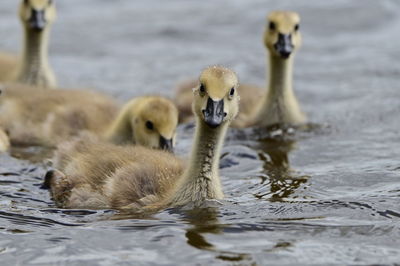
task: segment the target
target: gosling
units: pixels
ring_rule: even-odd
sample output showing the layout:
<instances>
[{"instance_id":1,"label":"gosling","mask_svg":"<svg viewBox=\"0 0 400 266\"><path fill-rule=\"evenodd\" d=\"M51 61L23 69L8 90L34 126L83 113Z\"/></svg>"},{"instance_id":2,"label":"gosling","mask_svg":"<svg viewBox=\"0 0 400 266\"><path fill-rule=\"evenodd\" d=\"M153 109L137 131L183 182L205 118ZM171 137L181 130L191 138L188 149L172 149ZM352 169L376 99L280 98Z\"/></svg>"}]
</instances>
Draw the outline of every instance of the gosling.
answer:
<instances>
[{"instance_id":1,"label":"gosling","mask_svg":"<svg viewBox=\"0 0 400 266\"><path fill-rule=\"evenodd\" d=\"M175 141L176 129L178 122L178 111L172 101L158 96L148 96L136 98L128 102L120 109L118 104L111 98L102 94L89 91L77 90L38 90L29 86L15 85L9 88L4 88L0 98L0 127L8 133L12 145L34 145L50 147L54 147L59 143L84 132L88 132L96 135L103 139L118 144L134 143L153 148L172 150Z\"/></svg>"},{"instance_id":2,"label":"gosling","mask_svg":"<svg viewBox=\"0 0 400 266\"><path fill-rule=\"evenodd\" d=\"M24 40L22 54L18 57L4 53L0 53L0 82L15 82L35 86L46 87L56 87L56 78L48 60L48 45L50 29L52 24L56 18L56 10L54 0L22 0L19 9L19 16L24 29Z\"/></svg>"},{"instance_id":3,"label":"gosling","mask_svg":"<svg viewBox=\"0 0 400 266\"><path fill-rule=\"evenodd\" d=\"M293 78L293 62L295 53L301 45L301 35L299 29L300 18L298 14L294 12L284 11L274 11L269 14L267 18L267 25L264 35L264 44L268 51L269 73L269 84L267 90L251 85L243 84L238 88L241 96L240 107L241 111L237 118L232 124L233 127L243 128L253 126L270 126L276 124L288 124L295 125L304 124L307 120L305 115L302 111L298 101L293 90L292 82ZM180 122L186 122L191 120L192 115L189 111L191 97L191 89L198 85L198 81L188 80L178 86L175 101L180 112Z\"/></svg>"},{"instance_id":4,"label":"gosling","mask_svg":"<svg viewBox=\"0 0 400 266\"><path fill-rule=\"evenodd\" d=\"M196 128L191 156L187 166L183 166L183 162L172 154L139 146L123 147L88 139L69 142L60 145L55 157L54 164L57 170L49 171L46 175L44 185L49 186L51 194L58 207L67 208L108 208L155 211L170 206L174 207L191 204L195 207L201 205L206 199L220 199L224 198L219 175L219 160L225 134L231 122L238 113L239 105L239 97L237 93L238 80L234 72L226 68L214 66L205 69L201 74L200 79L202 86L198 86L194 91L192 108L196 119Z\"/></svg>"}]
</instances>

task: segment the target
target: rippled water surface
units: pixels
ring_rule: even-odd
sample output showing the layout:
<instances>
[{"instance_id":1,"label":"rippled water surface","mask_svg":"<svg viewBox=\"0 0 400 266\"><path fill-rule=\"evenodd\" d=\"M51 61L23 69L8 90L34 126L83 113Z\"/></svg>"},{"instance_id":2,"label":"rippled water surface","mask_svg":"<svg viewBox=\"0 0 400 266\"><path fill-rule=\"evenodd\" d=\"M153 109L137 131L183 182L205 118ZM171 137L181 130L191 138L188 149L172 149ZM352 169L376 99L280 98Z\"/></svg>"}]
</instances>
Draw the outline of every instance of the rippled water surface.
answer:
<instances>
[{"instance_id":1,"label":"rippled water surface","mask_svg":"<svg viewBox=\"0 0 400 266\"><path fill-rule=\"evenodd\" d=\"M69 0L58 1L59 15L51 36L51 61L62 87L92 87L116 96L123 102L136 95L156 93L172 97L172 88L177 81L197 74L206 65L218 63L233 67L242 81L263 85L265 81L265 53L261 40L266 13L275 9L290 9L298 11L302 17L303 46L296 57L295 74L295 89L303 107L317 128L298 132L287 137L264 138L258 141L248 135L250 131L231 131L223 151L221 172L226 198L222 203L210 203L210 207L196 211L169 209L150 217L126 217L112 211L62 210L54 207L47 192L38 188L49 162L41 160L49 152L34 148L13 150L13 157L0 154L0 265L111 265L116 264L203 265L226 264L241 265L260 264L388 264L400 262L400 84L400 38L400 4L397 0L270 1L264 0L140 1ZM16 17L15 1L7 0L0 3L0 49L18 52L21 30ZM190 150L192 129L181 127L177 153L184 156Z\"/></svg>"}]
</instances>

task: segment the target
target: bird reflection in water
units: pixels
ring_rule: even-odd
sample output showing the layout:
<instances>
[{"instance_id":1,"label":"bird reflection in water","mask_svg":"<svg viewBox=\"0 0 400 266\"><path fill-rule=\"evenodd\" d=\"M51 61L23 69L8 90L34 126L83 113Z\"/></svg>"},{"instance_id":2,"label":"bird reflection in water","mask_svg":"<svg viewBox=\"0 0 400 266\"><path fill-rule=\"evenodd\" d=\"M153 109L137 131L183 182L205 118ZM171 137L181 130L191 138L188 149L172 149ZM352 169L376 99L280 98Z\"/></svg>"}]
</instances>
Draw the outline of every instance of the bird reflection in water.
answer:
<instances>
[{"instance_id":1,"label":"bird reflection in water","mask_svg":"<svg viewBox=\"0 0 400 266\"><path fill-rule=\"evenodd\" d=\"M215 208L203 208L190 210L184 212L184 219L188 221L192 226L188 229L186 233L187 243L190 245L199 249L212 250L214 249L213 245L206 240L202 234L205 233L210 233L217 234L222 233L222 225L218 221L217 216L219 211Z\"/></svg>"},{"instance_id":2,"label":"bird reflection in water","mask_svg":"<svg viewBox=\"0 0 400 266\"><path fill-rule=\"evenodd\" d=\"M262 180L262 184L270 184L270 192L261 192L254 194L258 198L267 198L271 201L285 201L300 188L303 184L307 183L309 176L299 176L294 170L290 168L289 158L289 154L296 146L296 142L292 140L268 139L259 142L257 149L261 150L260 154L260 159L264 161L264 165L263 165L265 176L261 176Z\"/></svg>"},{"instance_id":3,"label":"bird reflection in water","mask_svg":"<svg viewBox=\"0 0 400 266\"><path fill-rule=\"evenodd\" d=\"M218 208L212 207L206 208L201 208L184 211L183 215L183 219L190 223L191 227L187 229L185 235L187 239L187 244L193 247L198 249L211 251L216 253L216 258L220 260L227 261L241 261L245 260L247 261L251 259L251 255L244 253L239 253L227 251L223 251L219 250L205 238L204 234L223 234L224 230L228 229L228 225L221 224L218 218L219 211Z\"/></svg>"}]
</instances>

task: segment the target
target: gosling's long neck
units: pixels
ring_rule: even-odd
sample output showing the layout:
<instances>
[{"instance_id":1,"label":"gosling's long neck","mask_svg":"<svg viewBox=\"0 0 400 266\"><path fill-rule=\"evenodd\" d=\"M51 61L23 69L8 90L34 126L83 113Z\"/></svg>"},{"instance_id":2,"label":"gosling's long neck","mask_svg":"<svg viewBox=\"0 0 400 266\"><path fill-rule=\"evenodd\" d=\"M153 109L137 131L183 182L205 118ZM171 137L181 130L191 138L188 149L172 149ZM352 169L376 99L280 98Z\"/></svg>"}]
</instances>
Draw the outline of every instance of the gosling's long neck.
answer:
<instances>
[{"instance_id":1,"label":"gosling's long neck","mask_svg":"<svg viewBox=\"0 0 400 266\"><path fill-rule=\"evenodd\" d=\"M268 68L269 73L267 73L269 77L268 92L270 97L281 98L293 93L292 80L293 82L293 55L286 59L277 56L271 55L269 57L269 70Z\"/></svg>"},{"instance_id":2,"label":"gosling's long neck","mask_svg":"<svg viewBox=\"0 0 400 266\"><path fill-rule=\"evenodd\" d=\"M40 32L34 31L25 27L24 32L24 41L22 54L20 60L21 60L17 71L16 77L16 81L27 84L36 86L51 87L56 86L56 81L52 70L49 64L48 57L48 45L49 33L50 29L47 28Z\"/></svg>"},{"instance_id":3,"label":"gosling's long neck","mask_svg":"<svg viewBox=\"0 0 400 266\"><path fill-rule=\"evenodd\" d=\"M172 205L184 205L190 203L197 205L201 204L205 199L219 199L224 198L219 175L219 163L220 153L228 126L227 123L213 129L208 126L201 120L197 119L197 125L190 161L188 167L182 176L172 200Z\"/></svg>"},{"instance_id":4,"label":"gosling's long neck","mask_svg":"<svg viewBox=\"0 0 400 266\"><path fill-rule=\"evenodd\" d=\"M131 119L132 105L134 105L134 102L130 102L123 107L118 114L117 117L108 128L105 133L104 138L109 141L115 144L122 144L134 141L133 130L132 131Z\"/></svg>"},{"instance_id":5,"label":"gosling's long neck","mask_svg":"<svg viewBox=\"0 0 400 266\"><path fill-rule=\"evenodd\" d=\"M278 123L302 123L305 119L304 115L301 111L293 89L293 69L294 53L289 58L285 59L269 53L268 57L269 67L267 71L267 76L269 77L268 90L263 99L257 118L257 124L266 126Z\"/></svg>"}]
</instances>

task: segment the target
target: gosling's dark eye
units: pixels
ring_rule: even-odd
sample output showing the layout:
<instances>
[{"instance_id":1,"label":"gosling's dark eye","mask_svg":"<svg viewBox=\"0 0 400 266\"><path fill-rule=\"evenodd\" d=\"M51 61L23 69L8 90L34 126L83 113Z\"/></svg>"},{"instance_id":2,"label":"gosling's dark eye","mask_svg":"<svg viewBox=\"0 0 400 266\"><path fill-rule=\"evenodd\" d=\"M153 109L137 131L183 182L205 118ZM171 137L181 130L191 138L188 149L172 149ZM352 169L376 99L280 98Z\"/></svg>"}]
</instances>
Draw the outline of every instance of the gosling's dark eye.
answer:
<instances>
[{"instance_id":1,"label":"gosling's dark eye","mask_svg":"<svg viewBox=\"0 0 400 266\"><path fill-rule=\"evenodd\" d=\"M27 5L28 5L29 0L24 0L24 4Z\"/></svg>"},{"instance_id":2,"label":"gosling's dark eye","mask_svg":"<svg viewBox=\"0 0 400 266\"><path fill-rule=\"evenodd\" d=\"M235 90L235 88L231 88L230 93L229 91L229 96L232 96L230 97L234 96Z\"/></svg>"},{"instance_id":3,"label":"gosling's dark eye","mask_svg":"<svg viewBox=\"0 0 400 266\"><path fill-rule=\"evenodd\" d=\"M154 126L152 122L150 121L146 121L145 126L146 124L146 126L149 130L153 130L154 128Z\"/></svg>"},{"instance_id":4,"label":"gosling's dark eye","mask_svg":"<svg viewBox=\"0 0 400 266\"><path fill-rule=\"evenodd\" d=\"M269 29L271 30L275 30L276 28L276 26L274 22L270 22L269 25Z\"/></svg>"},{"instance_id":5,"label":"gosling's dark eye","mask_svg":"<svg viewBox=\"0 0 400 266\"><path fill-rule=\"evenodd\" d=\"M205 88L204 84L201 83L199 89L199 90L201 93L205 93Z\"/></svg>"},{"instance_id":6,"label":"gosling's dark eye","mask_svg":"<svg viewBox=\"0 0 400 266\"><path fill-rule=\"evenodd\" d=\"M298 25L297 23L294 28L295 31L298 31L300 27L299 23Z\"/></svg>"}]
</instances>

